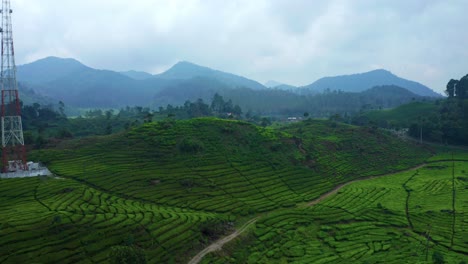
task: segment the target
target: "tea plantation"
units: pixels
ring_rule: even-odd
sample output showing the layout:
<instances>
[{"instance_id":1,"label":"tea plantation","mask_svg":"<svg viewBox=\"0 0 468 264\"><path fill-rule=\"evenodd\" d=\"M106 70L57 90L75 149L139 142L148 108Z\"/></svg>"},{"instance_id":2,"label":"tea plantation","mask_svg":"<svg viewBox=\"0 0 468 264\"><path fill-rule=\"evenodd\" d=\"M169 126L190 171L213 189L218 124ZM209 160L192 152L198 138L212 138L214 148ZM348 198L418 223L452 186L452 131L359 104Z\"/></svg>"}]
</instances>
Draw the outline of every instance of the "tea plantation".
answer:
<instances>
[{"instance_id":1,"label":"tea plantation","mask_svg":"<svg viewBox=\"0 0 468 264\"><path fill-rule=\"evenodd\" d=\"M129 246L143 251L149 263L184 263L210 242L228 232L236 225L260 215L255 231L242 240L247 246L236 247L234 242L228 247L234 251L229 256L213 255L204 261L227 262L273 262L290 261L307 262L314 260L324 261L356 259L366 256L378 258L379 254L412 254L412 244L429 241L429 252L437 249L455 259L464 251L463 218L440 202L440 208L433 209L431 204L416 203L429 199L416 193L424 178L418 175L446 169L424 167L416 177L410 173L352 184L335 197L309 208L304 205L342 183L363 177L401 171L421 164L431 156L430 151L376 130L322 121L307 121L291 125L278 130L259 127L245 122L207 118L182 121L167 121L147 124L122 133L109 136L80 139L64 142L54 148L33 152L31 158L45 163L59 178L40 178L0 180L0 263L99 263L106 262L114 246ZM411 194L406 215L400 200L406 200L407 194ZM428 190L447 190L428 182ZM434 216L434 223L425 220L429 210ZM462 193L465 182L459 179L456 184ZM454 206L463 206L462 196L457 197ZM449 230L437 222L450 221ZM440 195L441 201L452 196ZM407 187L400 190L402 180ZM431 199L436 196L426 193Z\"/></svg>"},{"instance_id":2,"label":"tea plantation","mask_svg":"<svg viewBox=\"0 0 468 264\"><path fill-rule=\"evenodd\" d=\"M441 161L431 162L419 169L384 177L359 181L344 187L335 195L312 207L300 208L278 211L269 214L258 220L252 233L238 241L226 246L224 251L213 253L205 258L203 263L388 263L466 263L468 259L468 162L465 154L452 156L455 161Z\"/></svg>"}]
</instances>

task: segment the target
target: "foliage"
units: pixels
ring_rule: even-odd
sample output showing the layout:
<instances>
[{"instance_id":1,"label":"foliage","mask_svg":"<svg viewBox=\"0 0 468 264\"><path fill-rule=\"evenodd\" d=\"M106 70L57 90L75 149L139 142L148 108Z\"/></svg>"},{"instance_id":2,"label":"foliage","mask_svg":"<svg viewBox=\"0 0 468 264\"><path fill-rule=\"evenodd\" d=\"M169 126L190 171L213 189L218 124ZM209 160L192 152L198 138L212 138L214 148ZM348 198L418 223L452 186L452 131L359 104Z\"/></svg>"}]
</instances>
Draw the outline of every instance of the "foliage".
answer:
<instances>
[{"instance_id":1,"label":"foliage","mask_svg":"<svg viewBox=\"0 0 468 264\"><path fill-rule=\"evenodd\" d=\"M407 128L409 135L418 139L422 136L423 140L442 143L457 144L468 144L468 99L449 98L445 100L440 100L433 103L413 103L401 106L394 109L382 111L373 111L365 113L361 116L355 117L353 122L360 125L366 125L372 123L384 128L395 129ZM363 117L368 118L367 124L358 123L358 120Z\"/></svg>"},{"instance_id":2,"label":"foliage","mask_svg":"<svg viewBox=\"0 0 468 264\"><path fill-rule=\"evenodd\" d=\"M38 103L22 106L23 120L23 126L25 133L25 139L28 145L32 145L37 148L42 148L50 142L54 142L57 138L59 140L97 135L107 135L124 131L136 126L154 121L153 119L169 121L172 119L187 119L199 117L212 116L240 118L243 110L237 105L233 105L231 100L225 102L221 96L216 94L211 107L199 99L194 102L186 101L184 105L179 107L173 107L169 104L166 109L160 106L158 113L151 111L150 108L138 106L132 107L128 106L117 111L110 109L106 110L98 109L90 109L85 112L83 116L79 116L74 118L66 118L64 111L65 105L60 101L58 111L51 105L42 106ZM215 111L213 107L218 107L217 104L221 104L222 108Z\"/></svg>"},{"instance_id":3,"label":"foliage","mask_svg":"<svg viewBox=\"0 0 468 264\"><path fill-rule=\"evenodd\" d=\"M247 109L257 114L279 115L286 116L302 116L305 111L312 117L328 117L335 114L346 115L356 114L365 110L389 108L412 102L430 101L435 99L428 97L422 97L414 94L403 88L395 86L378 86L363 92L345 92L337 90L323 92L314 94L300 95L290 92L276 89L260 90L252 90L244 88L224 90L218 92L226 98L230 98L235 103L239 104L242 109Z\"/></svg>"},{"instance_id":4,"label":"foliage","mask_svg":"<svg viewBox=\"0 0 468 264\"><path fill-rule=\"evenodd\" d=\"M446 87L446 91L445 91L449 98L468 99L468 74L458 80L451 79L448 83Z\"/></svg>"}]
</instances>

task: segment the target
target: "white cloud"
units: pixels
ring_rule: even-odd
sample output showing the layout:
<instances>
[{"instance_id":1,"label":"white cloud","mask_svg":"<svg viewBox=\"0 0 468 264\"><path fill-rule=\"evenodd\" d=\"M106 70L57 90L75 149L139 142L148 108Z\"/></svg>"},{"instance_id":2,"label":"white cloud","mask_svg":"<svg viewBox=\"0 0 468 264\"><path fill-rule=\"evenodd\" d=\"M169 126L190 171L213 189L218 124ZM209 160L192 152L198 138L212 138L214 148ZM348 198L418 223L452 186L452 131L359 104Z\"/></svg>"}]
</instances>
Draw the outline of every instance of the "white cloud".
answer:
<instances>
[{"instance_id":1,"label":"white cloud","mask_svg":"<svg viewBox=\"0 0 468 264\"><path fill-rule=\"evenodd\" d=\"M401 1L345 0L315 1L309 0L140 0L131 2L124 0L44 0L38 1L16 0L12 2L14 12L14 31L17 59L18 64L29 62L50 55L76 58L92 67L119 70L133 69L154 72L159 71L180 60L185 60L263 81L271 79L298 85L310 83L320 77L371 70L376 67L387 69L401 76L415 80L441 91L449 78L458 78L468 72L468 36L464 27L468 24L468 2L463 0L444 1L440 0Z\"/></svg>"}]
</instances>

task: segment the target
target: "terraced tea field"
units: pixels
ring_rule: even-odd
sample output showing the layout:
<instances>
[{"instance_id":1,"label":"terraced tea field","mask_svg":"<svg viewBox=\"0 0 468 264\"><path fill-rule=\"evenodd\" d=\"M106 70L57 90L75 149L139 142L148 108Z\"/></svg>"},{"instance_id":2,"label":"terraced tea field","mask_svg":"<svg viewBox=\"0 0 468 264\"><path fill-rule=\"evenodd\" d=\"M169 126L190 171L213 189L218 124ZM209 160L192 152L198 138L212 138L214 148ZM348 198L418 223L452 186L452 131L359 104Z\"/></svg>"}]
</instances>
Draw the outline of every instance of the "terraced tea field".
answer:
<instances>
[{"instance_id":1,"label":"terraced tea field","mask_svg":"<svg viewBox=\"0 0 468 264\"><path fill-rule=\"evenodd\" d=\"M45 162L59 178L0 180L0 262L11 263L39 262L56 263L105 262L113 246L128 245L144 250L149 263L184 263L212 241L232 229L232 225L239 225L258 215L297 214L297 210L304 210L306 216L316 213L324 216L342 212L325 206L321 214L316 207L307 210L298 208L343 183L365 176L389 173L418 165L430 156L430 152L381 132L322 121L309 121L279 130L258 127L247 123L215 119L196 119L186 121L149 123L124 133L103 137L81 139L65 142L55 148L32 153L31 158ZM256 231L263 241L269 241L269 231ZM270 226L265 217L261 218L259 225ZM383 194L376 192L376 198Z\"/></svg>"},{"instance_id":2,"label":"terraced tea field","mask_svg":"<svg viewBox=\"0 0 468 264\"><path fill-rule=\"evenodd\" d=\"M461 263L468 261L468 160L465 155L454 154L453 159L459 161L436 161L416 170L353 183L339 190L338 193L311 207L298 208L273 212L259 219L253 232L236 242L226 246L224 250L207 256L202 263L281 263L285 262L300 263L433 263L433 254L441 255L447 263ZM443 159L444 155L431 159L436 160Z\"/></svg>"},{"instance_id":3,"label":"terraced tea field","mask_svg":"<svg viewBox=\"0 0 468 264\"><path fill-rule=\"evenodd\" d=\"M228 219L221 215L211 213L197 212L179 208L158 206L154 204L123 198L105 193L68 179L36 178L1 180L0 185L0 224L0 263L29 263L33 260L37 263L70 263L79 262L102 263L107 261L110 246L132 244L145 248L148 259L156 259L165 262L175 258L168 252L189 250L204 241L199 232L203 225L215 225Z\"/></svg>"}]
</instances>

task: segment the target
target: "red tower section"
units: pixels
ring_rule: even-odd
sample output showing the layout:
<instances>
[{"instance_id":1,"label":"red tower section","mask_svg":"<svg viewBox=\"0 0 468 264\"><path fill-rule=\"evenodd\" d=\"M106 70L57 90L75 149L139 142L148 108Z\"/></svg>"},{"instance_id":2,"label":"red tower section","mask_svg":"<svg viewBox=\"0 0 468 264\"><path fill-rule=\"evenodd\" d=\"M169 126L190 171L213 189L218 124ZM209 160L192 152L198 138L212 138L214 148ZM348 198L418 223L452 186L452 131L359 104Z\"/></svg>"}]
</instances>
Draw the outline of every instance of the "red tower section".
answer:
<instances>
[{"instance_id":1,"label":"red tower section","mask_svg":"<svg viewBox=\"0 0 468 264\"><path fill-rule=\"evenodd\" d=\"M21 109L16 76L16 68L14 55L14 51L11 16L12 12L9 0L2 0L2 7L1 12L2 18L0 31L2 36L1 51L1 74L0 78L1 86L1 101L2 155L2 172L10 172L27 170L27 163L22 126L21 113Z\"/></svg>"}]
</instances>

